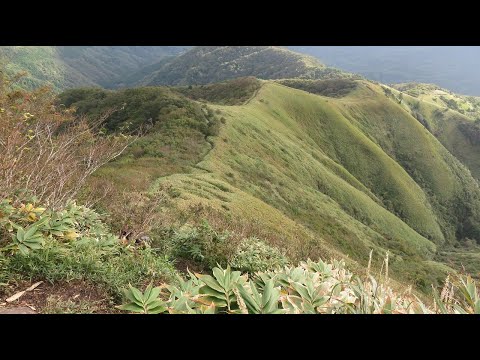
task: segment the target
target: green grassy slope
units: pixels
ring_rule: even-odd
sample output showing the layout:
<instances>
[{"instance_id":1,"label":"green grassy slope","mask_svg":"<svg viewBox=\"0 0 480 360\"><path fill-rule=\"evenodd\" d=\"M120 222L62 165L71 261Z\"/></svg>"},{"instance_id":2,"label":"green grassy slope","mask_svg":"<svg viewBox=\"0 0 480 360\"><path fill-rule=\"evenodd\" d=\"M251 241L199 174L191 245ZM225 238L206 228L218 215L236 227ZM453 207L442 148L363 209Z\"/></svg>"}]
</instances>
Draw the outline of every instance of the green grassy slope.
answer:
<instances>
[{"instance_id":1,"label":"green grassy slope","mask_svg":"<svg viewBox=\"0 0 480 360\"><path fill-rule=\"evenodd\" d=\"M473 119L480 119L480 97L462 95L454 93L453 92L433 84L411 83L404 83L400 84L396 84L390 85L394 88L420 100L428 102L442 107L446 107L452 110L454 110Z\"/></svg>"},{"instance_id":2,"label":"green grassy slope","mask_svg":"<svg viewBox=\"0 0 480 360\"><path fill-rule=\"evenodd\" d=\"M438 249L462 243L467 238L480 240L480 225L475 221L480 211L480 190L469 172L410 112L410 107L386 96L382 87L366 81L332 84L308 84L302 87L322 93L326 88L337 90L327 96L312 93L270 81L236 81L237 87L233 93L228 83L199 88L144 88L106 92L102 96L82 94L82 90L69 91L67 105L73 104L83 113L94 114L110 106L127 103L126 112L117 114L110 125L112 129L129 121L136 123L152 118L156 121L154 129L121 159L105 167L100 173L127 184L148 173L155 186L172 186L174 194L171 211L184 213L201 204L215 208L226 224L240 220L273 244L286 250L291 258L347 256L353 266L365 266L371 248L380 258L388 249L391 253L391 265L402 279L422 287L441 278L446 267L436 262ZM222 119L214 132L201 125L210 123L213 118ZM232 105L234 96L247 99L244 104ZM179 156L185 159L184 166L176 166ZM161 108L171 109L162 116ZM154 154L157 150L164 153L161 157ZM236 94L230 99L226 93ZM177 149L184 149L180 156Z\"/></svg>"},{"instance_id":3,"label":"green grassy slope","mask_svg":"<svg viewBox=\"0 0 480 360\"><path fill-rule=\"evenodd\" d=\"M410 241L419 247L419 252L426 254L434 247L377 204L367 195L353 186L328 168L332 166L323 150L313 140L309 139L288 113L277 115L266 105L264 109L251 106L247 109L229 110L227 119L235 123L226 136L229 140L226 144L215 148L209 157L218 157L211 165L205 160L204 168L213 167L212 171L223 173L232 172L237 173L235 185L247 190L256 196L280 209L293 218L300 219L320 233L324 232L325 223L333 223L342 228L348 227L349 233L374 233L362 227L354 218L362 219L366 223L371 222L387 234L393 236L397 242ZM363 234L361 242L350 246L365 247L363 256L368 250L366 244L372 240ZM269 98L268 90L273 90L266 88L261 94ZM279 100L279 89L275 89ZM337 240L332 236L331 241Z\"/></svg>"},{"instance_id":4,"label":"green grassy slope","mask_svg":"<svg viewBox=\"0 0 480 360\"><path fill-rule=\"evenodd\" d=\"M257 98L244 108L238 108L245 126L240 126L239 120L232 121L237 132L226 136L228 141L225 146L232 146L244 160L228 159L229 169L249 167L245 171L252 181L256 176L267 179L287 177L291 179L300 178L302 187L316 189L329 195L337 193L345 197L344 203L338 198L333 198L352 213L356 211L367 218L371 218L370 207L359 209L354 206L354 195L341 188L342 184L324 169L308 168L317 162L328 164L347 179L361 191L363 185L372 200L395 213L417 231L437 243L442 243L445 237L453 239L457 230L449 221L457 208L465 206L460 199L466 199L466 191L462 185L470 185L468 192L478 193L478 188L471 177L431 134L420 129L418 122L397 108L397 119L388 116L398 107L387 100L382 104L382 98L378 91L373 96L384 113L376 114L373 105L365 102L367 87L350 97L335 101L278 86L269 84L262 89ZM403 159L399 164L375 141L378 131L367 132L367 126L377 130L381 122L395 124L394 120L398 120L394 135L395 141L396 157L410 155L411 161ZM269 160L261 165L251 161L255 154L256 158ZM362 106L364 112L368 111L370 124L361 115ZM236 136L242 138L246 133L248 140L235 141ZM270 166L274 160L281 163L275 169ZM409 129L412 142L405 141ZM223 157L229 157L228 150L222 150ZM225 112L232 117L234 107ZM440 172L443 176L434 179L435 172ZM409 170L414 169L411 177L402 165ZM272 137L283 136L274 143ZM428 152L433 155L433 160L427 157ZM349 113L350 120L341 113ZM478 210L478 203L474 203L473 207ZM442 207L447 207L447 211L442 213ZM292 141L295 146L290 150L287 145L292 146ZM297 148L300 143L302 152ZM240 160L241 165L234 165ZM416 183L412 177L418 178Z\"/></svg>"},{"instance_id":5,"label":"green grassy slope","mask_svg":"<svg viewBox=\"0 0 480 360\"><path fill-rule=\"evenodd\" d=\"M410 83L395 85L392 91L397 99L402 95L402 105L416 117L420 119L445 147L468 168L476 179L480 179L480 124L478 120L480 116L480 101L477 97L458 95L434 85Z\"/></svg>"}]
</instances>

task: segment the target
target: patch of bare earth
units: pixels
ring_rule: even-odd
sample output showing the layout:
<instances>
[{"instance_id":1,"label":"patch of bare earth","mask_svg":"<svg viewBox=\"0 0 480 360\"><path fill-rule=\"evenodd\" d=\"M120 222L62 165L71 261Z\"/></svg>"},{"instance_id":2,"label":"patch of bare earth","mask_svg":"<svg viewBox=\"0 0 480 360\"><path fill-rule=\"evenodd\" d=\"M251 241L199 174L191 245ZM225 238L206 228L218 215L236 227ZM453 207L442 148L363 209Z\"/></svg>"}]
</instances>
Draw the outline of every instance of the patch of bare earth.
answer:
<instances>
[{"instance_id":1,"label":"patch of bare earth","mask_svg":"<svg viewBox=\"0 0 480 360\"><path fill-rule=\"evenodd\" d=\"M180 259L176 259L174 267L183 274L183 275L188 277L188 271L192 272L193 273L201 273L205 271L205 267L193 261L185 259L179 258Z\"/></svg>"},{"instance_id":2,"label":"patch of bare earth","mask_svg":"<svg viewBox=\"0 0 480 360\"><path fill-rule=\"evenodd\" d=\"M8 302L6 300L23 291L29 288L34 283L24 282L23 281L14 286L7 288L3 294L0 294L0 314L5 313L119 313L120 311L115 309L110 296L104 291L92 285L82 281L76 281L52 284L44 282L39 285L32 290L24 292L18 299Z\"/></svg>"}]
</instances>

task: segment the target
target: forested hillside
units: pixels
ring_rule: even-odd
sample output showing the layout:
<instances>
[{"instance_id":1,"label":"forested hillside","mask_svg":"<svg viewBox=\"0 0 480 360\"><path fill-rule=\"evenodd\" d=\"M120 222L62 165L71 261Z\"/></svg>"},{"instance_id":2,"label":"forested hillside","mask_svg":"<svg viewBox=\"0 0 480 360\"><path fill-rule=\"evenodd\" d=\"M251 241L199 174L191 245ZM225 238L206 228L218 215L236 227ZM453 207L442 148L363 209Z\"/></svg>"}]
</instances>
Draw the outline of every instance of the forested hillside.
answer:
<instances>
[{"instance_id":1,"label":"forested hillside","mask_svg":"<svg viewBox=\"0 0 480 360\"><path fill-rule=\"evenodd\" d=\"M206 84L246 76L254 76L261 79L301 78L314 79L321 79L351 77L355 76L333 68L327 67L315 58L299 54L280 47L264 46L205 46L193 48L169 62L164 64L140 81L138 85L195 85Z\"/></svg>"},{"instance_id":2,"label":"forested hillside","mask_svg":"<svg viewBox=\"0 0 480 360\"><path fill-rule=\"evenodd\" d=\"M0 48L0 60L6 64L6 69L11 75L20 71L25 71L29 74L21 79L20 86L31 89L45 85L52 86L55 91L59 91L69 88L81 86L93 86L112 87L123 78L139 70L144 67L158 62L164 57L177 55L185 49L181 46L160 46L156 47L134 46L5 46Z\"/></svg>"}]
</instances>

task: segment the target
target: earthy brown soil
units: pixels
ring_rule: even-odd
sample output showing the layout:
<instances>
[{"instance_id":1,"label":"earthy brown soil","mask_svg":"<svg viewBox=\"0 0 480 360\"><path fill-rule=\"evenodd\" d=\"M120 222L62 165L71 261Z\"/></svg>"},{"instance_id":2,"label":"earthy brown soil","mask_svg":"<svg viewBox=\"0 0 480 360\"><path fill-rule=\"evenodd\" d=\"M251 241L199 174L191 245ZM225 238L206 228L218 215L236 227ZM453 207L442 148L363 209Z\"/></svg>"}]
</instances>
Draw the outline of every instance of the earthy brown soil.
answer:
<instances>
[{"instance_id":1,"label":"earthy brown soil","mask_svg":"<svg viewBox=\"0 0 480 360\"><path fill-rule=\"evenodd\" d=\"M10 303L6 303L5 299L13 295L30 287L33 283L25 282L20 282L16 286L8 288L4 294L0 294L0 313L7 310L12 311L16 308L22 307L31 309L38 313L42 313L44 309L48 306L47 298L51 297L60 301L67 301L69 300L75 304L86 303L91 304L92 313L116 313L121 312L114 308L114 304L111 303L109 295L105 292L92 285L82 281L73 281L71 282L57 283L53 285L47 282L41 284L33 290L27 292L17 300Z\"/></svg>"},{"instance_id":2,"label":"earthy brown soil","mask_svg":"<svg viewBox=\"0 0 480 360\"><path fill-rule=\"evenodd\" d=\"M178 258L180 259L176 259L175 266L175 268L183 274L183 275L188 277L188 273L187 268L190 272L195 273L201 273L205 271L204 267L201 265L192 261L185 259L184 259Z\"/></svg>"}]
</instances>

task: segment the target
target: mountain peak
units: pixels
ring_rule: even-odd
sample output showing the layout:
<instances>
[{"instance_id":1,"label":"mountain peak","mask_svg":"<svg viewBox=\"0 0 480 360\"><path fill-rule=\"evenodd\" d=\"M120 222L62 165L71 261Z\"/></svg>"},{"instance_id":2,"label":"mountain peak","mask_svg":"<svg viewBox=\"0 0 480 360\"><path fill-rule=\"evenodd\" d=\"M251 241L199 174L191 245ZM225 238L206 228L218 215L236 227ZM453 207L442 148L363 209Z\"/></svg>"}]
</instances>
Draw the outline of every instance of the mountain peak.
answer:
<instances>
[{"instance_id":1,"label":"mountain peak","mask_svg":"<svg viewBox=\"0 0 480 360\"><path fill-rule=\"evenodd\" d=\"M297 53L282 47L268 46L200 46L191 49L166 64L162 64L159 69L147 76L141 81L141 85L178 85L205 84L239 77L254 76L261 79L276 79L295 78L318 79L350 77L352 75L336 69L328 67L313 57Z\"/></svg>"}]
</instances>

